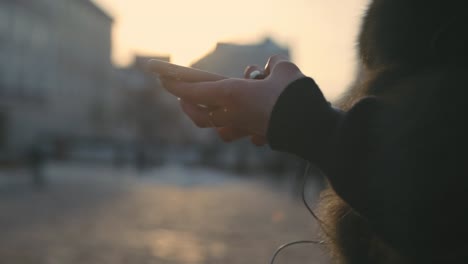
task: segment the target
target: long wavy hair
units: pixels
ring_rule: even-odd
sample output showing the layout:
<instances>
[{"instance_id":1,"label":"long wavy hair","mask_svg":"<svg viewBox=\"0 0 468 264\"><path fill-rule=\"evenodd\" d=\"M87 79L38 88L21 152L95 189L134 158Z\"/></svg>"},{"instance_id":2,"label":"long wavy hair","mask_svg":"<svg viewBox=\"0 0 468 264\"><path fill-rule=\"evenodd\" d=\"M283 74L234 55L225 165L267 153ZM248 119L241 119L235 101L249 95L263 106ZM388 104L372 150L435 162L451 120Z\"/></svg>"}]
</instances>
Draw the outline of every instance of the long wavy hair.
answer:
<instances>
[{"instance_id":1,"label":"long wavy hair","mask_svg":"<svg viewBox=\"0 0 468 264\"><path fill-rule=\"evenodd\" d=\"M374 0L370 4L364 16L358 41L358 50L360 60L355 81L335 104L344 110L350 109L357 101L369 95L378 96L398 95L409 96L398 87L400 82L409 82L416 86L428 83L428 89L439 89L440 87L431 87L429 78L450 79L458 78L450 68L468 68L468 12L465 1L458 0ZM370 222L348 205L330 186L322 193L319 208L319 215L324 224L324 239L327 240L334 263L347 264L427 263L427 258L416 256L408 257L392 247L372 231ZM458 263L456 254L436 260L439 252L425 252L425 256L432 260L431 263ZM419 96L416 92L410 96Z\"/></svg>"}]
</instances>

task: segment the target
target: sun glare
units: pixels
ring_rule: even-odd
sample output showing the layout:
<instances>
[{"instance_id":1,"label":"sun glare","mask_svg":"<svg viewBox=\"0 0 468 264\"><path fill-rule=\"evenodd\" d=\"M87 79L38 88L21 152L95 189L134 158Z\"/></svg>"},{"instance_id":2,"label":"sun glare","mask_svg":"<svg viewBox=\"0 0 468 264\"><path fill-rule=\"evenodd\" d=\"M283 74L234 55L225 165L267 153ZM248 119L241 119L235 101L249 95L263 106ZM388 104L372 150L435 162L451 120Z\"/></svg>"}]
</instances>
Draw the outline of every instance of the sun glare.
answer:
<instances>
[{"instance_id":1,"label":"sun glare","mask_svg":"<svg viewBox=\"0 0 468 264\"><path fill-rule=\"evenodd\" d=\"M287 2L266 0L249 1L245 0L229 1L203 0L196 1L180 0L163 1L145 0L95 0L115 17L114 32L114 63L119 64L129 64L134 54L151 55L170 55L173 63L188 65L214 48L217 42L252 43L269 36L279 43L290 47L293 59L305 73L314 77L322 86L325 93L333 97L344 90L352 80L354 74L355 58L354 45L360 17L367 1L363 0L342 1L338 0L317 1L293 0Z\"/></svg>"}]
</instances>

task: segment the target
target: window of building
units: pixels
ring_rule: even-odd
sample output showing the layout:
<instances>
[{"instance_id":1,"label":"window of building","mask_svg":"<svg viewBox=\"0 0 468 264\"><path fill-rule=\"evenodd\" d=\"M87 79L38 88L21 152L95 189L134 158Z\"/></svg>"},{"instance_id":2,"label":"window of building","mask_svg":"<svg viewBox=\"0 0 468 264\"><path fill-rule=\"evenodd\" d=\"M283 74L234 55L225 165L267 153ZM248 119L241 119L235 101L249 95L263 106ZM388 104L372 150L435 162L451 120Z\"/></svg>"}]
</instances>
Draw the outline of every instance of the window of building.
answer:
<instances>
[{"instance_id":1,"label":"window of building","mask_svg":"<svg viewBox=\"0 0 468 264\"><path fill-rule=\"evenodd\" d=\"M57 66L57 61L56 56L52 55L54 54L49 54L51 59L46 62L44 77L44 81L43 92L44 96L51 96L57 92L58 81L57 78L58 73Z\"/></svg>"},{"instance_id":2,"label":"window of building","mask_svg":"<svg viewBox=\"0 0 468 264\"><path fill-rule=\"evenodd\" d=\"M10 19L8 7L5 2L0 2L0 95L5 93L5 70L7 62L5 55L4 55L7 51L8 47L7 42L10 37L10 26L9 17Z\"/></svg>"},{"instance_id":3,"label":"window of building","mask_svg":"<svg viewBox=\"0 0 468 264\"><path fill-rule=\"evenodd\" d=\"M23 84L21 86L23 90L22 92L24 96L31 97L36 97L38 94L38 84L39 84L38 80L41 72L40 67L34 60L29 60L29 62L23 65L23 71L21 83Z\"/></svg>"},{"instance_id":4,"label":"window of building","mask_svg":"<svg viewBox=\"0 0 468 264\"><path fill-rule=\"evenodd\" d=\"M7 65L6 57L5 55L6 51L0 48L0 97L5 91L5 73Z\"/></svg>"},{"instance_id":5,"label":"window of building","mask_svg":"<svg viewBox=\"0 0 468 264\"><path fill-rule=\"evenodd\" d=\"M17 74L16 76L17 70L17 66L18 62L15 58L14 53L7 53L3 55L5 55L6 59L9 63L8 67L4 67L3 69L4 75L4 89L5 93L11 94L12 92L13 87L16 83L17 79Z\"/></svg>"},{"instance_id":6,"label":"window of building","mask_svg":"<svg viewBox=\"0 0 468 264\"><path fill-rule=\"evenodd\" d=\"M6 147L7 139L8 128L7 123L7 115L5 111L1 111L0 109L0 150L4 149Z\"/></svg>"},{"instance_id":7,"label":"window of building","mask_svg":"<svg viewBox=\"0 0 468 264\"><path fill-rule=\"evenodd\" d=\"M8 37L10 30L9 31L10 24L9 17L10 19L8 6L4 2L0 2L0 39L8 39Z\"/></svg>"},{"instance_id":8,"label":"window of building","mask_svg":"<svg viewBox=\"0 0 468 264\"><path fill-rule=\"evenodd\" d=\"M47 47L49 38L48 33L49 33L45 24L41 21L36 21L36 23L33 23L32 27L31 36L31 45L35 52L39 52L40 53L44 51Z\"/></svg>"}]
</instances>

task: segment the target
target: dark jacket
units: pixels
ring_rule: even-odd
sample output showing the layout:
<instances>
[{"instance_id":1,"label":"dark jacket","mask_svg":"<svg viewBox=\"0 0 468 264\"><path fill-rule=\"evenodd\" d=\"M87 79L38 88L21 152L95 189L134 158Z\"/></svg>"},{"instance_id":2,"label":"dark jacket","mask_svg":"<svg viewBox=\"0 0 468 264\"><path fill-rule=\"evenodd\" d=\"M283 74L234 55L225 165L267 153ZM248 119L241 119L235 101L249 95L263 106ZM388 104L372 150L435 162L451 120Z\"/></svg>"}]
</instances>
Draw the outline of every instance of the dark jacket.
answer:
<instances>
[{"instance_id":1,"label":"dark jacket","mask_svg":"<svg viewBox=\"0 0 468 264\"><path fill-rule=\"evenodd\" d=\"M312 78L304 78L291 83L280 96L272 112L267 136L271 147L275 150L293 153L317 165L325 173L335 192L359 214L369 221L372 230L393 247L408 254L416 254L429 250L459 250L468 236L468 111L465 103L468 93L468 71L461 69L432 69L405 75L387 82L376 79L368 84L370 96L362 98L347 112L333 108L326 100Z\"/></svg>"}]
</instances>

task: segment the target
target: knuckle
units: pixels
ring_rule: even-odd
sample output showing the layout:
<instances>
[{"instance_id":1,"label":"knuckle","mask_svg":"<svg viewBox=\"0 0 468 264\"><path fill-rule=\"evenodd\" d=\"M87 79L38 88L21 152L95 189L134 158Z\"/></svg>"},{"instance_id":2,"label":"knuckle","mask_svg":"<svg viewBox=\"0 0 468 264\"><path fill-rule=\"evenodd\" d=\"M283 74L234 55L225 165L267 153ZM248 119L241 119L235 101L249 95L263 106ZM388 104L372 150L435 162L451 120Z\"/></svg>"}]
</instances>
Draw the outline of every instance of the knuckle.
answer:
<instances>
[{"instance_id":1,"label":"knuckle","mask_svg":"<svg viewBox=\"0 0 468 264\"><path fill-rule=\"evenodd\" d=\"M289 74L296 74L300 72L300 70L297 65L289 61L279 61L275 66L273 72L279 72Z\"/></svg>"},{"instance_id":2,"label":"knuckle","mask_svg":"<svg viewBox=\"0 0 468 264\"><path fill-rule=\"evenodd\" d=\"M267 72L271 72L279 62L285 61L289 61L289 58L283 55L279 54L274 54L276 55L271 56L268 61L265 67L267 71Z\"/></svg>"}]
</instances>

